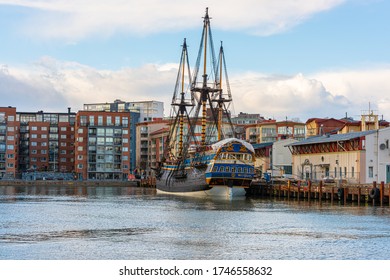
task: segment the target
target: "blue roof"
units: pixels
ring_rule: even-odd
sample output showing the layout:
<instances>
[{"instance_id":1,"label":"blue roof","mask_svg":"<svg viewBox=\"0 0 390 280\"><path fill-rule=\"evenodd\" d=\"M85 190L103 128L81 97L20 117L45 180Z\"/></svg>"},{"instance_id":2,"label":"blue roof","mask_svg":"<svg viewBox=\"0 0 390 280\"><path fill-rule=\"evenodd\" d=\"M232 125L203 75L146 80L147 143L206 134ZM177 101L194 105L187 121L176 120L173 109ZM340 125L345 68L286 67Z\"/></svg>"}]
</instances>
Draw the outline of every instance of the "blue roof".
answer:
<instances>
[{"instance_id":1,"label":"blue roof","mask_svg":"<svg viewBox=\"0 0 390 280\"><path fill-rule=\"evenodd\" d=\"M343 134L336 134L319 136L311 137L295 143L292 143L285 146L297 146L313 144L328 143L333 142L346 141L362 137L377 132L377 130L371 130L369 131L365 131L355 132Z\"/></svg>"}]
</instances>

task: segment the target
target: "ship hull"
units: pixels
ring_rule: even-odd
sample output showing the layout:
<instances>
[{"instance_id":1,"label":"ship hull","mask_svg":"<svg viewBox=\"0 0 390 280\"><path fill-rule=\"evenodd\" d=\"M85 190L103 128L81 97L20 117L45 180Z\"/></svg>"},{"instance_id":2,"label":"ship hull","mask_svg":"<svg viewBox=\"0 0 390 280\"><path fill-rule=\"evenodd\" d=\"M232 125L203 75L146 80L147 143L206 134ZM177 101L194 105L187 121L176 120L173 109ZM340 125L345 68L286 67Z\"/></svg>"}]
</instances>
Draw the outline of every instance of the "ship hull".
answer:
<instances>
[{"instance_id":1,"label":"ship hull","mask_svg":"<svg viewBox=\"0 0 390 280\"><path fill-rule=\"evenodd\" d=\"M205 170L201 170L194 168L190 168L192 169L187 170L187 176L184 178L177 178L169 177L169 171L165 170L161 177L156 180L156 187L157 193L163 194L167 194L183 196L200 197L211 197L230 198L238 196L245 196L245 188L241 187L222 185L211 186L206 183L206 179Z\"/></svg>"}]
</instances>

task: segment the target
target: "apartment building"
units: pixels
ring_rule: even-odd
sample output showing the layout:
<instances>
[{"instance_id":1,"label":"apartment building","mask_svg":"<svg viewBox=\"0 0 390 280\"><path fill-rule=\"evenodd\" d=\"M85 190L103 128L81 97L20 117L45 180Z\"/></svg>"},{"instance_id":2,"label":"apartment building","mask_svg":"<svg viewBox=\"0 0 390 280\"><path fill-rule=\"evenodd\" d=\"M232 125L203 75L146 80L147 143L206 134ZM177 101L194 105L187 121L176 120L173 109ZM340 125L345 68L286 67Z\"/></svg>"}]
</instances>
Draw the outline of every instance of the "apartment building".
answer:
<instances>
[{"instance_id":1,"label":"apartment building","mask_svg":"<svg viewBox=\"0 0 390 280\"><path fill-rule=\"evenodd\" d=\"M18 172L18 161L19 139L19 126L16 117L16 107L0 107L0 178L15 178Z\"/></svg>"},{"instance_id":2,"label":"apartment building","mask_svg":"<svg viewBox=\"0 0 390 280\"><path fill-rule=\"evenodd\" d=\"M19 168L21 172L30 171L46 171L70 173L74 171L74 132L75 118L76 114L69 108L67 113L53 113L40 111L36 112L17 112L17 119L20 126L20 139L19 162Z\"/></svg>"},{"instance_id":3,"label":"apartment building","mask_svg":"<svg viewBox=\"0 0 390 280\"><path fill-rule=\"evenodd\" d=\"M146 171L149 173L151 172L152 164L153 159L157 157L155 153L156 151L154 146L156 142L152 143L151 136L155 132L169 127L169 121L161 119L159 120L155 120L151 122L141 122L136 125L136 169ZM162 145L164 141L158 143Z\"/></svg>"},{"instance_id":4,"label":"apartment building","mask_svg":"<svg viewBox=\"0 0 390 280\"><path fill-rule=\"evenodd\" d=\"M305 137L305 124L303 123L287 120L285 121L267 120L266 121L256 124L246 126L246 141L255 144L270 142L275 142L279 140L282 140L291 138L297 140L303 140Z\"/></svg>"},{"instance_id":5,"label":"apartment building","mask_svg":"<svg viewBox=\"0 0 390 280\"><path fill-rule=\"evenodd\" d=\"M383 120L379 120L379 116L371 111L367 112L363 112L361 116L360 120L355 120L347 116L341 119L327 118L311 118L306 121L306 137L311 137L320 135L331 134L343 134L355 132L372 130L376 130L384 128L389 127L389 122Z\"/></svg>"},{"instance_id":6,"label":"apartment building","mask_svg":"<svg viewBox=\"0 0 390 280\"><path fill-rule=\"evenodd\" d=\"M100 103L84 104L84 111L95 111L118 112L134 112L139 113L139 119L135 122L143 122L152 121L156 119L162 119L164 114L164 107L163 102L157 101L146 101L128 102L117 99L113 102L109 103Z\"/></svg>"},{"instance_id":7,"label":"apartment building","mask_svg":"<svg viewBox=\"0 0 390 280\"><path fill-rule=\"evenodd\" d=\"M111 180L126 179L130 173L131 167L131 125L132 121L130 112L79 111L76 116L75 141L75 171L79 179L106 180Z\"/></svg>"}]
</instances>

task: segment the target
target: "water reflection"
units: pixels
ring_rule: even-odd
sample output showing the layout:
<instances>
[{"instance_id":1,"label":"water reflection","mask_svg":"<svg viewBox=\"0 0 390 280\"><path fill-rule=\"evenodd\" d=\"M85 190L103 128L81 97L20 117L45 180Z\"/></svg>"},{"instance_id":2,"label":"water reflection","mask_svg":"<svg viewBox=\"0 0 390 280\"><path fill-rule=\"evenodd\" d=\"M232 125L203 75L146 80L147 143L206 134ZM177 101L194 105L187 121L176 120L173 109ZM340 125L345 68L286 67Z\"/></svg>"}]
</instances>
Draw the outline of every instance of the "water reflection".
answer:
<instances>
[{"instance_id":1,"label":"water reflection","mask_svg":"<svg viewBox=\"0 0 390 280\"><path fill-rule=\"evenodd\" d=\"M68 186L58 185L54 185L52 186L0 186L0 198L8 200L15 200L21 197L26 196L66 196L89 197L121 196L146 195L155 195L155 189L147 188L129 187L107 186L100 187L90 186L76 186L72 185Z\"/></svg>"}]
</instances>

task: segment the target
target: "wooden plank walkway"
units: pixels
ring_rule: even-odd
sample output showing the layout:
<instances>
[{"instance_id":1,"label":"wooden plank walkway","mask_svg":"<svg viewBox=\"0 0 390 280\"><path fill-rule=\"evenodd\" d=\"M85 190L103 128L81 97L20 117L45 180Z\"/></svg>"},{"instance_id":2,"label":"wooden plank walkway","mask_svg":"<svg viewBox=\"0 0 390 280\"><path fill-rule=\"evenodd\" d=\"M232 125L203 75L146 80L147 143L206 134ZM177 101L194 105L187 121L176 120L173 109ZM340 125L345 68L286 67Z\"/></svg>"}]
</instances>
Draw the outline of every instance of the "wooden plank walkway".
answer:
<instances>
[{"instance_id":1,"label":"wooden plank walkway","mask_svg":"<svg viewBox=\"0 0 390 280\"><path fill-rule=\"evenodd\" d=\"M322 200L339 201L345 203L349 202L368 203L372 203L373 205L390 206L390 198L389 200L390 187L382 182L378 185L375 181L372 185L354 185L342 184L338 187L337 184L325 184L321 181L318 183L313 183L309 181L304 185L294 184L290 181L270 184L264 182L254 183L251 186L247 191L247 196L272 197L276 197L292 199Z\"/></svg>"}]
</instances>

